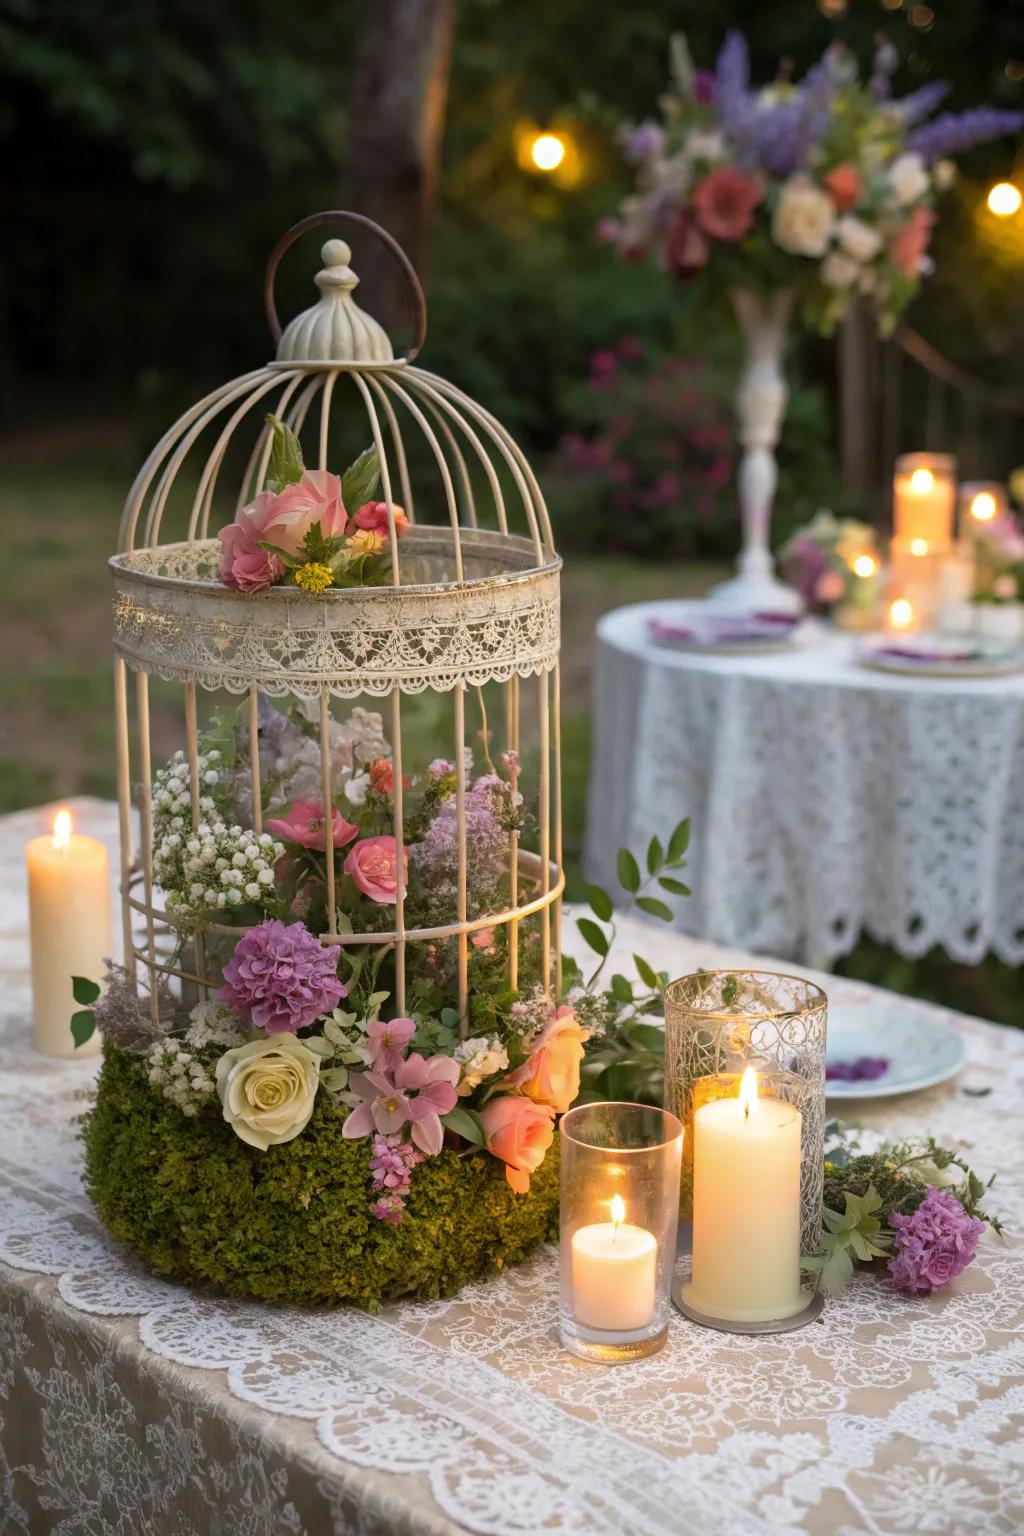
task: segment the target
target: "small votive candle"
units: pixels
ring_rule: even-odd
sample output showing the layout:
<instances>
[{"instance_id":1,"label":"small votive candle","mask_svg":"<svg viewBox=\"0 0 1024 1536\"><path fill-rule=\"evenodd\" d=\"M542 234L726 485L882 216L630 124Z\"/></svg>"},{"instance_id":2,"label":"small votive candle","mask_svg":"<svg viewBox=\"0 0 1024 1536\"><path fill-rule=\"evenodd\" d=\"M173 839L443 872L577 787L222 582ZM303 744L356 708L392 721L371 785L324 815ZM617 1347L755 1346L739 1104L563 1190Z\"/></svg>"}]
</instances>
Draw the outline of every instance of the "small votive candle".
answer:
<instances>
[{"instance_id":1,"label":"small votive candle","mask_svg":"<svg viewBox=\"0 0 1024 1536\"><path fill-rule=\"evenodd\" d=\"M1007 513L1008 509L1007 489L1000 482L985 481L962 483L959 493L958 533L961 540L970 540L976 536L983 536L987 527Z\"/></svg>"},{"instance_id":2,"label":"small votive candle","mask_svg":"<svg viewBox=\"0 0 1024 1536\"><path fill-rule=\"evenodd\" d=\"M915 453L904 455L897 459L894 472L894 534L897 540L912 547L915 554L940 553L947 549L952 540L956 482L956 461L951 455Z\"/></svg>"},{"instance_id":3,"label":"small votive candle","mask_svg":"<svg viewBox=\"0 0 1024 1536\"><path fill-rule=\"evenodd\" d=\"M33 839L26 848L30 922L30 938L33 1002L33 1035L35 1047L44 1054L63 1057L91 1054L100 1047L97 1033L83 1046L76 1048L70 1029L70 1020L77 1007L72 993L72 977L78 975L99 983L104 973L104 961L112 952L108 857L104 845L92 838L73 833L70 811L62 810L56 815L53 832Z\"/></svg>"},{"instance_id":4,"label":"small votive candle","mask_svg":"<svg viewBox=\"0 0 1024 1536\"><path fill-rule=\"evenodd\" d=\"M784 1320L805 1309L808 1301L800 1286L801 1164L802 1115L794 1105L760 1094L756 1071L749 1065L739 1079L739 1093L713 1098L694 1109L693 1228L692 1278L681 1292L686 1306L705 1317L742 1324Z\"/></svg>"},{"instance_id":5,"label":"small votive candle","mask_svg":"<svg viewBox=\"0 0 1024 1536\"><path fill-rule=\"evenodd\" d=\"M654 1107L625 1103L597 1103L578 1107L562 1117L560 1128L561 1182L561 1262L560 1327L563 1344L580 1357L605 1363L622 1363L654 1352L665 1343L670 1306L670 1283L675 1261L683 1128L677 1117Z\"/></svg>"},{"instance_id":6,"label":"small votive candle","mask_svg":"<svg viewBox=\"0 0 1024 1536\"><path fill-rule=\"evenodd\" d=\"M913 631L916 626L916 618L913 606L908 599L901 597L893 600L889 606L888 613L888 626L891 632L904 633Z\"/></svg>"}]
</instances>

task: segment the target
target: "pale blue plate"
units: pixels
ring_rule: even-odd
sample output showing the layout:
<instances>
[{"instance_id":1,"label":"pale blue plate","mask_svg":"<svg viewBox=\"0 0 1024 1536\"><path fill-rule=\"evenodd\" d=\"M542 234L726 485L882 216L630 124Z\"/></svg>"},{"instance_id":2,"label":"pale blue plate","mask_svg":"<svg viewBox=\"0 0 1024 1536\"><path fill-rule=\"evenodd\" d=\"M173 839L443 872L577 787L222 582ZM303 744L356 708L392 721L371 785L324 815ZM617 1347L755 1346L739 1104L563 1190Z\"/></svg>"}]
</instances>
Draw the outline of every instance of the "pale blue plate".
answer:
<instances>
[{"instance_id":1,"label":"pale blue plate","mask_svg":"<svg viewBox=\"0 0 1024 1536\"><path fill-rule=\"evenodd\" d=\"M852 1062L860 1058L886 1058L889 1064L883 1076L863 1081L828 1081L825 1088L829 1099L868 1099L918 1091L942 1083L956 1074L966 1061L963 1039L948 1025L899 1002L830 1005L828 1022L827 1063Z\"/></svg>"}]
</instances>

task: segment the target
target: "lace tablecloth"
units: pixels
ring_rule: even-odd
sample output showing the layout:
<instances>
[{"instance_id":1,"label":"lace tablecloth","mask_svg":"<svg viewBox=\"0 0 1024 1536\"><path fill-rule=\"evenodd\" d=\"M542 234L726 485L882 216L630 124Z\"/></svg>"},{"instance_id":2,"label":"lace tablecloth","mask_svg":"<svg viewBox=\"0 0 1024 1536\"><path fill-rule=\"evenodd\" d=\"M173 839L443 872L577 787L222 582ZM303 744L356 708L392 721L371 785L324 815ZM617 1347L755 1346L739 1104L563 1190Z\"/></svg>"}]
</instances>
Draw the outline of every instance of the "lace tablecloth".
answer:
<instances>
[{"instance_id":1,"label":"lace tablecloth","mask_svg":"<svg viewBox=\"0 0 1024 1536\"><path fill-rule=\"evenodd\" d=\"M491 1536L852 1536L915 1532L1008 1536L1024 1527L1024 1274L1020 1247L987 1236L974 1266L937 1298L905 1301L876 1278L860 1278L805 1331L775 1338L728 1337L673 1318L667 1349L653 1358L613 1370L586 1364L560 1351L555 1326L557 1271L553 1252L449 1300L366 1313L290 1311L205 1297L153 1279L104 1236L81 1189L74 1118L86 1102L95 1064L47 1061L30 1050L21 849L40 819L30 812L0 821L0 961L4 983L0 1034L0 1532L53 1536L280 1536L396 1536L466 1530ZM862 1121L896 1134L930 1129L969 1151L980 1171L1000 1173L991 1202L1018 1231L1024 1216L1024 1035L959 1017L970 1062L955 1084L865 1108ZM674 971L739 959L712 946L627 923L620 940ZM82 806L81 826L114 841L113 809L94 802ZM833 984L842 998L888 998L849 983ZM920 1008L922 1029L937 1011Z\"/></svg>"},{"instance_id":2,"label":"lace tablecloth","mask_svg":"<svg viewBox=\"0 0 1024 1536\"><path fill-rule=\"evenodd\" d=\"M587 874L603 885L613 881L615 852L621 845L639 849L685 814L695 819L689 898L676 903L678 928L726 943L826 964L850 950L863 931L914 958L938 944L964 963L976 963L989 951L1015 966L1024 959L1024 675L965 680L895 676L866 669L855 660L856 639L813 626L795 648L755 657L685 653L654 645L646 636L649 616L669 613L671 605L641 604L612 611L598 625L595 734L587 846Z\"/></svg>"}]
</instances>

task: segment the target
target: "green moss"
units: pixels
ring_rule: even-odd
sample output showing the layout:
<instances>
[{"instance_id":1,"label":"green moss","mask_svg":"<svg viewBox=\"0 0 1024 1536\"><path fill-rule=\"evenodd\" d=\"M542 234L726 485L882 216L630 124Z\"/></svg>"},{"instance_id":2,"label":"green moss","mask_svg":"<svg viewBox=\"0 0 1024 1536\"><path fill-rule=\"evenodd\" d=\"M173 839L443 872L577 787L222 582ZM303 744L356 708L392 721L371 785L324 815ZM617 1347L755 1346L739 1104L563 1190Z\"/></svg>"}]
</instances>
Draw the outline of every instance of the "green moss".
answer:
<instances>
[{"instance_id":1,"label":"green moss","mask_svg":"<svg viewBox=\"0 0 1024 1536\"><path fill-rule=\"evenodd\" d=\"M325 1094L319 1094L312 1119L301 1137L263 1153L242 1143L223 1120L217 1103L188 1119L151 1088L138 1058L107 1044L95 1105L85 1120L86 1181L97 1210L113 1236L129 1245L161 1275L265 1300L299 1304L352 1302L370 1308L395 1295L436 1297L522 1258L557 1232L558 1196L557 1142L534 1178L529 1196L514 1195L505 1180L504 1165L484 1153L464 1157L447 1150L415 1167L403 1222L394 1228L373 1218L367 1142L342 1138L342 1118Z\"/></svg>"}]
</instances>

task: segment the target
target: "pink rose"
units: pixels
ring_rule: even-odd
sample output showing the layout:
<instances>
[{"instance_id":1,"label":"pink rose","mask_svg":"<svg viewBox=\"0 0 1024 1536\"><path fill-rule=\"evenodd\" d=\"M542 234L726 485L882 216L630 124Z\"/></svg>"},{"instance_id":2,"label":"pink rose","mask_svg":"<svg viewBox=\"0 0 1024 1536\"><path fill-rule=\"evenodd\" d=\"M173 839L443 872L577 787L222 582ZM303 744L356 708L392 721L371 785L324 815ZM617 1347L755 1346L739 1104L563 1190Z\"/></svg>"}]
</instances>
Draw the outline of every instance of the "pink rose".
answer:
<instances>
[{"instance_id":1,"label":"pink rose","mask_svg":"<svg viewBox=\"0 0 1024 1536\"><path fill-rule=\"evenodd\" d=\"M392 836L383 835L363 839L350 850L344 865L344 872L352 877L360 892L379 904L393 904L396 899L399 877L396 839ZM403 881L408 869L408 850L405 849Z\"/></svg>"},{"instance_id":2,"label":"pink rose","mask_svg":"<svg viewBox=\"0 0 1024 1536\"><path fill-rule=\"evenodd\" d=\"M353 533L358 529L369 531L388 536L389 528L386 502L380 501L371 501L362 505L353 515L348 527L349 533ZM410 526L409 520L403 509L396 504L392 504L392 509L397 537L401 538Z\"/></svg>"},{"instance_id":3,"label":"pink rose","mask_svg":"<svg viewBox=\"0 0 1024 1536\"><path fill-rule=\"evenodd\" d=\"M324 851L326 847L326 829L322 802L294 801L283 818L269 818L266 824L267 830L284 841L312 849ZM331 808L331 824L334 849L346 846L358 835L359 827L346 821L337 809Z\"/></svg>"},{"instance_id":4,"label":"pink rose","mask_svg":"<svg viewBox=\"0 0 1024 1536\"><path fill-rule=\"evenodd\" d=\"M829 605L840 601L845 593L845 582L840 572L826 571L819 578L815 586L814 593L815 600L823 604Z\"/></svg>"},{"instance_id":5,"label":"pink rose","mask_svg":"<svg viewBox=\"0 0 1024 1536\"><path fill-rule=\"evenodd\" d=\"M847 162L837 166L822 178L823 185L838 213L845 213L855 206L862 193L861 179L855 167Z\"/></svg>"},{"instance_id":6,"label":"pink rose","mask_svg":"<svg viewBox=\"0 0 1024 1536\"><path fill-rule=\"evenodd\" d=\"M267 537L265 528L274 517L276 498L269 493L261 493L253 503L239 511L234 522L219 531L218 537L223 548L219 571L222 582L243 592L250 593L265 589L282 578L286 567L279 558L261 549L258 543Z\"/></svg>"},{"instance_id":7,"label":"pink rose","mask_svg":"<svg viewBox=\"0 0 1024 1536\"><path fill-rule=\"evenodd\" d=\"M749 231L753 223L754 211L762 200L762 190L756 181L728 166L721 166L710 172L697 188L692 200L697 220L704 232L716 239L732 242L740 241Z\"/></svg>"},{"instance_id":8,"label":"pink rose","mask_svg":"<svg viewBox=\"0 0 1024 1536\"><path fill-rule=\"evenodd\" d=\"M935 221L935 214L929 209L919 205L913 212L906 225L894 236L890 246L890 259L904 277L911 278L918 276L929 243L931 231Z\"/></svg>"},{"instance_id":9,"label":"pink rose","mask_svg":"<svg viewBox=\"0 0 1024 1536\"><path fill-rule=\"evenodd\" d=\"M552 1143L554 1134L554 1109L549 1105L540 1105L523 1096L503 1096L491 1100L480 1113L485 1132L487 1149L492 1155L505 1162L507 1181L514 1191L523 1195L529 1191L531 1174L539 1168Z\"/></svg>"},{"instance_id":10,"label":"pink rose","mask_svg":"<svg viewBox=\"0 0 1024 1536\"><path fill-rule=\"evenodd\" d=\"M347 518L341 497L341 483L337 476L327 471L306 470L299 482L287 486L279 492L262 491L251 504L239 510L234 522L221 530L218 536L224 548L220 568L221 581L246 592L261 590L282 578L285 569L282 560L259 547L261 541L275 545L290 555L298 556L306 536L316 522L326 538L344 534Z\"/></svg>"},{"instance_id":11,"label":"pink rose","mask_svg":"<svg viewBox=\"0 0 1024 1536\"><path fill-rule=\"evenodd\" d=\"M549 1106L559 1115L568 1110L578 1095L580 1084L580 1065L584 1056L583 1042L589 1038L590 1031L579 1026L570 1006L562 1006L537 1038L530 1056L506 1081L515 1086L536 1103Z\"/></svg>"},{"instance_id":12,"label":"pink rose","mask_svg":"<svg viewBox=\"0 0 1024 1536\"><path fill-rule=\"evenodd\" d=\"M666 258L669 269L678 277L685 278L692 276L707 264L710 252L710 246L706 236L690 213L680 211L669 233L666 249Z\"/></svg>"},{"instance_id":13,"label":"pink rose","mask_svg":"<svg viewBox=\"0 0 1024 1536\"><path fill-rule=\"evenodd\" d=\"M484 928L473 933L470 937L470 943L476 950L487 951L493 949L495 941L495 931L490 928Z\"/></svg>"}]
</instances>

